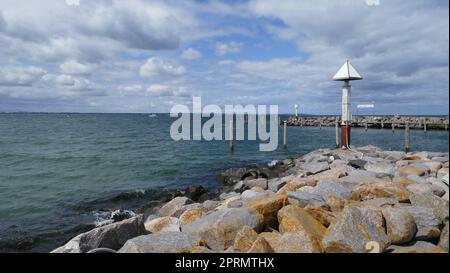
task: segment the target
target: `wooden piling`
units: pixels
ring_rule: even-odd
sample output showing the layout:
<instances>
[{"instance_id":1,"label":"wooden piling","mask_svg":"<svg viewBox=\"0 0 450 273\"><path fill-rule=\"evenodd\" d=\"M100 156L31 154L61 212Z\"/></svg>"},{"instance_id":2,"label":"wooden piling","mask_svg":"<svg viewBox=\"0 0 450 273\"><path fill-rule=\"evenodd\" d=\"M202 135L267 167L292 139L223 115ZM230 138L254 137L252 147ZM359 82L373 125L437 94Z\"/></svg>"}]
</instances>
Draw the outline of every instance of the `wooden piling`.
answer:
<instances>
[{"instance_id":1,"label":"wooden piling","mask_svg":"<svg viewBox=\"0 0 450 273\"><path fill-rule=\"evenodd\" d=\"M423 120L423 126L425 134L427 131L427 126L426 119Z\"/></svg>"},{"instance_id":2,"label":"wooden piling","mask_svg":"<svg viewBox=\"0 0 450 273\"><path fill-rule=\"evenodd\" d=\"M384 122L381 122L381 129L384 129Z\"/></svg>"},{"instance_id":3,"label":"wooden piling","mask_svg":"<svg viewBox=\"0 0 450 273\"><path fill-rule=\"evenodd\" d=\"M392 123L392 131L394 134L395 130L395 123Z\"/></svg>"},{"instance_id":4,"label":"wooden piling","mask_svg":"<svg viewBox=\"0 0 450 273\"><path fill-rule=\"evenodd\" d=\"M283 145L284 149L287 149L287 123L288 122L284 121L283 130Z\"/></svg>"},{"instance_id":5,"label":"wooden piling","mask_svg":"<svg viewBox=\"0 0 450 273\"><path fill-rule=\"evenodd\" d=\"M335 135L336 143L336 147L339 147L339 120L340 119L336 118L335 125Z\"/></svg>"},{"instance_id":6,"label":"wooden piling","mask_svg":"<svg viewBox=\"0 0 450 273\"><path fill-rule=\"evenodd\" d=\"M233 120L230 120L229 125L229 148L232 153L234 150L233 132Z\"/></svg>"},{"instance_id":7,"label":"wooden piling","mask_svg":"<svg viewBox=\"0 0 450 273\"><path fill-rule=\"evenodd\" d=\"M406 153L410 152L411 148L410 143L411 145L410 140L410 130L409 123L406 123L405 126L405 151Z\"/></svg>"},{"instance_id":8,"label":"wooden piling","mask_svg":"<svg viewBox=\"0 0 450 273\"><path fill-rule=\"evenodd\" d=\"M368 129L368 123L366 121L365 126L365 130L367 133Z\"/></svg>"}]
</instances>

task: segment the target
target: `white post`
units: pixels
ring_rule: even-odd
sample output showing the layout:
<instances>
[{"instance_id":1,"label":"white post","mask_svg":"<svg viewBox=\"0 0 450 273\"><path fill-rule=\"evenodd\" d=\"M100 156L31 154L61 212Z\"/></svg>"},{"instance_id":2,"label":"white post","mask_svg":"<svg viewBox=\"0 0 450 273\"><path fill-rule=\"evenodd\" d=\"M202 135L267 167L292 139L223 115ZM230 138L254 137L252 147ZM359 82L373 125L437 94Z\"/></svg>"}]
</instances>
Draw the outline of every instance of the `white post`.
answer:
<instances>
[{"instance_id":1,"label":"white post","mask_svg":"<svg viewBox=\"0 0 450 273\"><path fill-rule=\"evenodd\" d=\"M287 149L287 123L288 122L284 121L283 132L283 145L284 149Z\"/></svg>"},{"instance_id":2,"label":"white post","mask_svg":"<svg viewBox=\"0 0 450 273\"><path fill-rule=\"evenodd\" d=\"M351 113L351 87L349 81L350 80L346 80L343 87L342 106L342 116L341 137L342 147L350 148L350 135Z\"/></svg>"},{"instance_id":3,"label":"white post","mask_svg":"<svg viewBox=\"0 0 450 273\"><path fill-rule=\"evenodd\" d=\"M411 148L411 144L410 131L409 123L407 122L405 125L405 151L406 153L410 152Z\"/></svg>"},{"instance_id":4,"label":"white post","mask_svg":"<svg viewBox=\"0 0 450 273\"><path fill-rule=\"evenodd\" d=\"M345 83L343 87L342 106L342 124L345 125L350 123L351 119L351 111L350 113L351 105L351 86L349 82L350 81L345 81Z\"/></svg>"}]
</instances>

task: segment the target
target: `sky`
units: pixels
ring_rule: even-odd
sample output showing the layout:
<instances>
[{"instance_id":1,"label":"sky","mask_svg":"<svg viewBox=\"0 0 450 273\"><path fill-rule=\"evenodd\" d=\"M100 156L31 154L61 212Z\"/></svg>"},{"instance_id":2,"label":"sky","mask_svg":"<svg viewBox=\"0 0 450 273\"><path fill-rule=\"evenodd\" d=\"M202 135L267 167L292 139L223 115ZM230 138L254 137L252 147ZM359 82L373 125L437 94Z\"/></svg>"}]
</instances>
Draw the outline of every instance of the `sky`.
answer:
<instances>
[{"instance_id":1,"label":"sky","mask_svg":"<svg viewBox=\"0 0 450 273\"><path fill-rule=\"evenodd\" d=\"M0 111L139 113L168 112L176 104L192 105L192 96L201 96L203 104L215 104L223 107L227 104L279 105L279 113L293 113L295 104L299 104L301 113L336 115L341 110L342 83L330 80L348 58L365 80L352 82L352 104L375 104L375 110L366 110L370 114L449 114L449 2L445 0L214 0L39 0L0 0Z\"/></svg>"}]
</instances>

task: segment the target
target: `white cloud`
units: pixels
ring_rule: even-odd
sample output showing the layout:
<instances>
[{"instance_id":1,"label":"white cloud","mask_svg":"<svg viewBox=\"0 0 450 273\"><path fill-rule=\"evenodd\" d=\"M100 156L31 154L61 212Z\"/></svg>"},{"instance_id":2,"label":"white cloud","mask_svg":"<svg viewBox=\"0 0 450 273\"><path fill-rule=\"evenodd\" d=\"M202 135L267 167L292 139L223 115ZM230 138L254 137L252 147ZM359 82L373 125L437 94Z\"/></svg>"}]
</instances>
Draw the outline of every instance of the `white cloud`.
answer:
<instances>
[{"instance_id":1,"label":"white cloud","mask_svg":"<svg viewBox=\"0 0 450 273\"><path fill-rule=\"evenodd\" d=\"M72 90L77 91L88 91L95 90L95 86L90 80L82 78L76 78L73 80L75 80L74 84L71 88ZM95 95L104 94L101 92L97 92Z\"/></svg>"},{"instance_id":2,"label":"white cloud","mask_svg":"<svg viewBox=\"0 0 450 273\"><path fill-rule=\"evenodd\" d=\"M188 60L193 60L201 58L201 53L195 49L189 48L185 50L184 50L181 55L181 58Z\"/></svg>"},{"instance_id":3,"label":"white cloud","mask_svg":"<svg viewBox=\"0 0 450 273\"><path fill-rule=\"evenodd\" d=\"M38 1L20 0L11 1L0 0L0 107L16 104L9 98L25 98L37 109L59 110L60 100L78 97L87 98L70 104L83 110L83 103L94 101L99 106L96 111L122 110L127 111L138 111L149 105L145 98L153 93L152 104L163 112L171 102L188 97L191 90L203 96L206 103L240 103L239 99L254 103L279 103L281 108L294 102L305 103L304 112L319 113L339 112L340 83L330 81L331 77L346 59L350 58L365 79L354 84L354 100L360 102L374 101L385 110L393 109L401 113L417 111L448 113L448 1L432 0L403 1L399 0L383 1L379 7L368 6L365 0L316 0L313 5L307 1L290 0L238 1L182 1L175 5L173 1L154 0L150 1L134 0L82 1L78 7L68 6L65 1L45 0ZM179 59L189 60L201 57L201 62L192 62L184 67ZM196 49L209 47L215 54L206 51L201 54ZM242 51L245 40L246 54L230 55ZM105 98L97 96L107 92Z\"/></svg>"},{"instance_id":4,"label":"white cloud","mask_svg":"<svg viewBox=\"0 0 450 273\"><path fill-rule=\"evenodd\" d=\"M69 75L55 75L47 74L41 79L46 83L51 85L68 86L73 86L75 85L75 81L73 77Z\"/></svg>"},{"instance_id":5,"label":"white cloud","mask_svg":"<svg viewBox=\"0 0 450 273\"><path fill-rule=\"evenodd\" d=\"M217 42L215 48L216 54L222 56L231 53L236 53L240 52L241 48L243 47L243 43L235 42L236 41L232 41L228 43L223 43Z\"/></svg>"},{"instance_id":6,"label":"white cloud","mask_svg":"<svg viewBox=\"0 0 450 273\"><path fill-rule=\"evenodd\" d=\"M63 88L67 88L68 90L77 91L89 91L94 89L94 84L90 81L88 79L82 78L74 77L71 75L62 74L58 75L50 74L48 74L42 77L42 82L47 85L46 86L50 87Z\"/></svg>"},{"instance_id":7,"label":"white cloud","mask_svg":"<svg viewBox=\"0 0 450 273\"><path fill-rule=\"evenodd\" d=\"M148 95L149 94L153 96L160 97L174 97L183 98L190 97L190 95L185 87L175 87L173 88L169 86L165 85L163 85L155 84L148 87L146 91Z\"/></svg>"},{"instance_id":8,"label":"white cloud","mask_svg":"<svg viewBox=\"0 0 450 273\"><path fill-rule=\"evenodd\" d=\"M162 85L151 85L147 90L148 93L155 96L171 96L173 95L173 91L168 87L170 86Z\"/></svg>"},{"instance_id":9,"label":"white cloud","mask_svg":"<svg viewBox=\"0 0 450 273\"><path fill-rule=\"evenodd\" d=\"M145 90L144 86L140 84L134 84L130 85L127 85L120 88L120 89L126 93L134 93L141 92Z\"/></svg>"},{"instance_id":10,"label":"white cloud","mask_svg":"<svg viewBox=\"0 0 450 273\"><path fill-rule=\"evenodd\" d=\"M79 6L80 4L80 0L65 0L66 4L70 6Z\"/></svg>"},{"instance_id":11,"label":"white cloud","mask_svg":"<svg viewBox=\"0 0 450 273\"><path fill-rule=\"evenodd\" d=\"M60 65L60 69L62 73L73 75L90 75L93 69L91 66L83 64L80 63L75 60L70 60Z\"/></svg>"},{"instance_id":12,"label":"white cloud","mask_svg":"<svg viewBox=\"0 0 450 273\"><path fill-rule=\"evenodd\" d=\"M157 57L153 57L148 59L146 63L142 65L139 72L141 77L152 78L167 78L179 76L184 75L188 70L183 66L174 61L162 59Z\"/></svg>"},{"instance_id":13,"label":"white cloud","mask_svg":"<svg viewBox=\"0 0 450 273\"><path fill-rule=\"evenodd\" d=\"M40 68L34 67L5 67L0 69L0 86L30 86L34 83L40 80L46 73L46 71Z\"/></svg>"}]
</instances>

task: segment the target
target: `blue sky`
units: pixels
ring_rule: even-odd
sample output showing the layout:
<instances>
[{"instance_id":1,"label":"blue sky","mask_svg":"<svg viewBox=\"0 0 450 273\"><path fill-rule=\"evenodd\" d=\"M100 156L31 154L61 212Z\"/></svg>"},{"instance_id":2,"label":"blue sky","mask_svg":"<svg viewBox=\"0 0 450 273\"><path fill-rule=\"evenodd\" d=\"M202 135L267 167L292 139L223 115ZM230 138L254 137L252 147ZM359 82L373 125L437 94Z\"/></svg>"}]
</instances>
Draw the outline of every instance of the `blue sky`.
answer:
<instances>
[{"instance_id":1,"label":"blue sky","mask_svg":"<svg viewBox=\"0 0 450 273\"><path fill-rule=\"evenodd\" d=\"M259 0L221 1L99 0L46 0L38 1L20 0L12 1L0 0L0 111L93 112L168 112L174 104L190 104L193 96L202 96L203 104L278 104L281 113L292 113L294 104L299 104L301 112L312 114L340 114L341 83L331 81L331 77L348 58L364 77L363 81L353 82L353 104L375 103L375 114L448 114L449 86L449 13L448 0L380 0L380 6L369 6L365 0Z\"/></svg>"}]
</instances>

